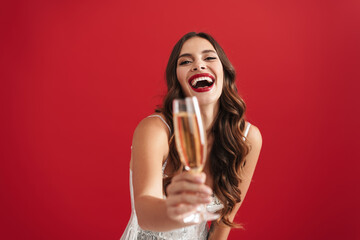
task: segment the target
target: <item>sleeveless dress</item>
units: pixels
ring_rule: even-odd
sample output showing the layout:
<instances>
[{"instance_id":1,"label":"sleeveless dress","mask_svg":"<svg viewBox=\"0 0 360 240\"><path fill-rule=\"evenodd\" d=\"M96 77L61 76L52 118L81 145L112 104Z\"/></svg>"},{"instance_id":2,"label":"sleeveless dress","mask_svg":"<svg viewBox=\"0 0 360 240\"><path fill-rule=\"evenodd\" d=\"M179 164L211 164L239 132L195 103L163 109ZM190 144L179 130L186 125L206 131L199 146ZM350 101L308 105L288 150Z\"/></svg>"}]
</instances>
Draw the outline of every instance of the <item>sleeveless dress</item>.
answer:
<instances>
[{"instance_id":1,"label":"sleeveless dress","mask_svg":"<svg viewBox=\"0 0 360 240\"><path fill-rule=\"evenodd\" d=\"M130 168L130 180L129 178L130 186L131 208L131 214L130 219L126 228L120 240L206 240L208 233L208 227L207 222L203 222L198 224L166 232L156 232L147 230L143 230L138 224L137 216L135 211L134 198L132 179L132 172ZM212 202L207 205L206 209L210 212L216 212L224 207L217 197L214 194ZM151 115L148 117L158 117L165 123L169 130L171 135L171 129L163 118L159 115ZM250 127L249 123L244 133L244 140L248 133ZM164 177L164 171L167 163L167 159L162 166L162 171Z\"/></svg>"}]
</instances>

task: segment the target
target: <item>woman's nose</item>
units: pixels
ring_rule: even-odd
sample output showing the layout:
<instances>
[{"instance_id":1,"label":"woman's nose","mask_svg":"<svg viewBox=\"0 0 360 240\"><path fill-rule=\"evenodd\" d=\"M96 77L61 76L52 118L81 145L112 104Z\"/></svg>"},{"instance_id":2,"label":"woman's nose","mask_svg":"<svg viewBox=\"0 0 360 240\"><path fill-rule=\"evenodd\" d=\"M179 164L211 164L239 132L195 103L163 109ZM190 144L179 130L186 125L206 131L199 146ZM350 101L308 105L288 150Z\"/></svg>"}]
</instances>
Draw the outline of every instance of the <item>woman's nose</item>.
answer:
<instances>
[{"instance_id":1,"label":"woman's nose","mask_svg":"<svg viewBox=\"0 0 360 240\"><path fill-rule=\"evenodd\" d=\"M199 70L203 70L207 67L204 66L206 65L200 62L196 62L193 67L192 70L195 71Z\"/></svg>"}]
</instances>

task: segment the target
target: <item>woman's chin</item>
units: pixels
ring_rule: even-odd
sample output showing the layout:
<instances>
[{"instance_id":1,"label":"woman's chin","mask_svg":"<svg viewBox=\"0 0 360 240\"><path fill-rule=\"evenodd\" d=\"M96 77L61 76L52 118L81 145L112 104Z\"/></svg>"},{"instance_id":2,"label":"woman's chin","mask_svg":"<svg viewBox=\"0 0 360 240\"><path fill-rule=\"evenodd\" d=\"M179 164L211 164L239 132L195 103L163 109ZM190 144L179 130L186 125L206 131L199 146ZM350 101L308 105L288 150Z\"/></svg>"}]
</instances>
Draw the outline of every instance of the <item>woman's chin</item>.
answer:
<instances>
[{"instance_id":1,"label":"woman's chin","mask_svg":"<svg viewBox=\"0 0 360 240\"><path fill-rule=\"evenodd\" d=\"M214 104L214 105L218 103L219 98L213 95L209 96L208 94L207 97L204 93L203 95L196 95L197 98L200 106L205 106L209 105Z\"/></svg>"},{"instance_id":2,"label":"woman's chin","mask_svg":"<svg viewBox=\"0 0 360 240\"><path fill-rule=\"evenodd\" d=\"M186 97L193 97L193 96L197 97L198 101L200 106L205 105L216 104L218 101L220 97L221 93L220 91L216 91L217 89L215 85L214 87L207 91L196 91L190 87L188 87L186 95Z\"/></svg>"}]
</instances>

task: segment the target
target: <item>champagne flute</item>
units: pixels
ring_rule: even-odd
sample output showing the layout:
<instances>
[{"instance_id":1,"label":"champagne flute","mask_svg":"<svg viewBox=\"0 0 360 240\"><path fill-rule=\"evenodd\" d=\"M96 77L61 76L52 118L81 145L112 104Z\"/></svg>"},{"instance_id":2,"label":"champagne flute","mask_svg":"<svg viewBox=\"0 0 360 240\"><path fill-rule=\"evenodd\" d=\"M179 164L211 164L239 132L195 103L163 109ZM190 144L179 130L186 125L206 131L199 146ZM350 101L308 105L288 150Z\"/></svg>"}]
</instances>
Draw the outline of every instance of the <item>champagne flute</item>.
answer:
<instances>
[{"instance_id":1,"label":"champagne flute","mask_svg":"<svg viewBox=\"0 0 360 240\"><path fill-rule=\"evenodd\" d=\"M176 147L180 157L187 171L198 173L202 171L205 164L206 156L206 137L198 102L196 97L188 97L184 99L175 99L173 102L173 117L175 137ZM206 205L202 205L197 208L195 212L188 215L183 218L184 223L199 223L205 221L209 221L217 219L220 215L206 211Z\"/></svg>"}]
</instances>

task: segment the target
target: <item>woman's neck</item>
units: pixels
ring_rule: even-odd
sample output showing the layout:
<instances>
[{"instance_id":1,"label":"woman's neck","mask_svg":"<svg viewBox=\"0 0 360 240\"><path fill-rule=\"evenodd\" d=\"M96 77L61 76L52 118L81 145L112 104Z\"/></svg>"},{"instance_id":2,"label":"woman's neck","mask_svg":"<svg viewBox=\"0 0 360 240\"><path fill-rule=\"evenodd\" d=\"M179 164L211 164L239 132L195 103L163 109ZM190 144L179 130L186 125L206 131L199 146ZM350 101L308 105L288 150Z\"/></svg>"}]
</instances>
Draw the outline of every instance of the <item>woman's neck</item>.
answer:
<instances>
[{"instance_id":1,"label":"woman's neck","mask_svg":"<svg viewBox=\"0 0 360 240\"><path fill-rule=\"evenodd\" d=\"M214 121L218 113L219 109L219 102L215 103L217 104L202 105L200 106L203 123L205 128L207 132L212 128Z\"/></svg>"}]
</instances>

